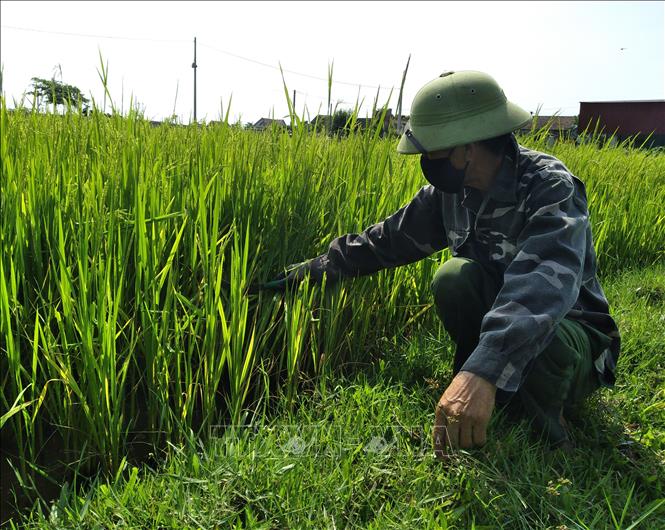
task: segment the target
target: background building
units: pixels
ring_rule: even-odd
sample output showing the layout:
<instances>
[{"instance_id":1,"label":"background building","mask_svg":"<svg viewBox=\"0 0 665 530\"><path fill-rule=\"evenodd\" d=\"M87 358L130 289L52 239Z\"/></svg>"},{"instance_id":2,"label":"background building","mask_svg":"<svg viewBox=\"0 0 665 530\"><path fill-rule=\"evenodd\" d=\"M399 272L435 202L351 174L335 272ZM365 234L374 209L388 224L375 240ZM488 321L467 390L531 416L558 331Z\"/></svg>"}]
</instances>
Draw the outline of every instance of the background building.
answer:
<instances>
[{"instance_id":1,"label":"background building","mask_svg":"<svg viewBox=\"0 0 665 530\"><path fill-rule=\"evenodd\" d=\"M629 137L636 137L636 143L640 146L645 140L648 147L665 146L665 100L643 100L636 101L580 102L580 109L578 130L579 134L586 130L591 134L596 128L605 135L610 136L614 134L618 141L622 141Z\"/></svg>"}]
</instances>

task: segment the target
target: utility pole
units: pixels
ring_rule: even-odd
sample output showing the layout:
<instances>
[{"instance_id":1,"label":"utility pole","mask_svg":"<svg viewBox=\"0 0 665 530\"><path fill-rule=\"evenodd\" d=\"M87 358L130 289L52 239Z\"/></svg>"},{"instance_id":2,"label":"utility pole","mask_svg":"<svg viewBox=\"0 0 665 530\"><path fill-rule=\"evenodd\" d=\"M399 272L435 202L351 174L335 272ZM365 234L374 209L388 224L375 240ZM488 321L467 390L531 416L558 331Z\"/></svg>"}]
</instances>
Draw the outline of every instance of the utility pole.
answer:
<instances>
[{"instance_id":1,"label":"utility pole","mask_svg":"<svg viewBox=\"0 0 665 530\"><path fill-rule=\"evenodd\" d=\"M197 95L196 78L196 70L197 66L196 59L196 36L194 39L194 62L192 63L192 67L194 71L194 107L193 112L194 118L194 122L197 122L197 106L196 99Z\"/></svg>"}]
</instances>

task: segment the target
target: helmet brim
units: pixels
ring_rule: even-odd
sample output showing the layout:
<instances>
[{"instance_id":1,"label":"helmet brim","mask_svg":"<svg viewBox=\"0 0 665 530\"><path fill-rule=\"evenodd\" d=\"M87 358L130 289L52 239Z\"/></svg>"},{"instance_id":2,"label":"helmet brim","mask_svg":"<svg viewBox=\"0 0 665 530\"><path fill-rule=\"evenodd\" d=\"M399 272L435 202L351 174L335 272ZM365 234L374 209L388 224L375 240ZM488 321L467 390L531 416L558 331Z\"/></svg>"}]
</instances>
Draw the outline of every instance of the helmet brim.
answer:
<instances>
[{"instance_id":1,"label":"helmet brim","mask_svg":"<svg viewBox=\"0 0 665 530\"><path fill-rule=\"evenodd\" d=\"M410 122L407 126L421 145L429 152L436 151L491 138L512 132L529 123L532 117L529 112L508 101L497 108L471 116L439 124L419 126ZM419 150L404 133L397 146L397 152L401 154L420 154Z\"/></svg>"}]
</instances>

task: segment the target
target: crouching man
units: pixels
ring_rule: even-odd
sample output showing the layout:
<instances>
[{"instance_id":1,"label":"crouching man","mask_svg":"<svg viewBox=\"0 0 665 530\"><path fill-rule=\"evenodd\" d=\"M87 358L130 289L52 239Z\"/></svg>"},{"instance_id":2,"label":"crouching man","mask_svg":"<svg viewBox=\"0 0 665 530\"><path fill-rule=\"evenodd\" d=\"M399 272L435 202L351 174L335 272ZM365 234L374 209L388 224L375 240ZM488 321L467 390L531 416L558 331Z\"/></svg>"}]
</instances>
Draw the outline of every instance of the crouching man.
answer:
<instances>
[{"instance_id":1,"label":"crouching man","mask_svg":"<svg viewBox=\"0 0 665 530\"><path fill-rule=\"evenodd\" d=\"M328 281L368 274L414 262L448 247L453 257L442 264L432 280L433 297L440 320L456 344L452 379L436 406L433 439L435 454L442 458L450 448L469 448L485 444L488 423L496 404L513 404L555 447L571 444L563 415L601 386L613 386L621 338L596 275L596 263L584 184L555 157L519 146L512 133L530 120L530 114L508 100L494 79L479 71L447 72L425 85L414 97L409 123L397 147L398 153L419 155L422 172L429 184L422 187L411 201L393 215L358 234L348 234L331 241L327 253L291 267L270 285L277 287L300 280L307 274L316 281L327 275Z\"/></svg>"}]
</instances>

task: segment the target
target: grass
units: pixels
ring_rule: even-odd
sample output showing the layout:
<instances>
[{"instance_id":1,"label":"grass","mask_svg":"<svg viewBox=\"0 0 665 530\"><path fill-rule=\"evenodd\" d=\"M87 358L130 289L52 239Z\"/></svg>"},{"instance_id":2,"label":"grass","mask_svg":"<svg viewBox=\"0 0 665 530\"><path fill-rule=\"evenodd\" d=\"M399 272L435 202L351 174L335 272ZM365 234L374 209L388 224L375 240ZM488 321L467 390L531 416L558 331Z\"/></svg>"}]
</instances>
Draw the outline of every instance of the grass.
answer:
<instances>
[{"instance_id":1,"label":"grass","mask_svg":"<svg viewBox=\"0 0 665 530\"><path fill-rule=\"evenodd\" d=\"M82 488L78 494L68 488L42 517L36 510L26 528L108 528L120 526L138 528L535 528L602 529L657 528L665 515L665 419L662 396L663 358L643 354L665 349L663 333L648 332L654 319L665 318L665 267L651 269L628 271L607 282L607 292L625 336L626 350L620 361L616 389L602 391L589 402L572 423L577 446L570 454L552 450L531 435L529 427L498 413L492 420L489 443L483 449L459 453L446 465L433 460L429 437L435 404L450 373L450 341L435 334L424 334L387 347L380 361L347 378L336 378L299 396L296 409L289 408L287 399L277 401L282 405L252 427L222 429L205 444L199 442L172 448L171 457L155 471L128 466L113 479L99 479L93 487Z\"/></svg>"},{"instance_id":2,"label":"grass","mask_svg":"<svg viewBox=\"0 0 665 530\"><path fill-rule=\"evenodd\" d=\"M382 354L407 349L414 339L429 335L446 347L427 292L432 273L447 253L438 254L419 263L345 283L327 291L304 285L285 296L243 295L250 282L267 280L284 266L322 253L334 236L363 229L401 207L423 183L416 158L396 155L393 142L370 130L341 139L312 133L299 126L290 135L275 128L262 134L223 124L212 127L153 127L139 114L85 117L73 111L64 115L10 112L0 103L2 178L0 182L0 382L0 433L3 449L24 493L36 489L41 477L57 483L62 476L125 476L127 463L142 447L179 456L175 448L205 438L219 424L257 426L274 405L272 396L283 393L287 411L302 410L303 377L316 376L314 387L325 388L330 375L355 374L359 367L383 360L386 370L395 369ZM586 183L600 266L607 276L632 268L645 272L664 258L665 155L626 144L616 147L560 142L548 149L539 133L521 139L522 144L556 154ZM644 377L632 381L651 396L631 418L637 436L653 450L662 451L662 393L652 391L661 384L662 349L644 350L654 319L630 320L637 307L649 311L661 292L644 285L626 317L627 325L643 328L626 342L624 361L637 368L648 362ZM419 405L422 422L432 407ZM432 366L432 377L445 368Z\"/></svg>"}]
</instances>

